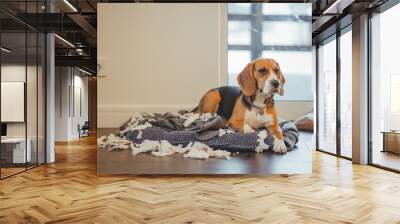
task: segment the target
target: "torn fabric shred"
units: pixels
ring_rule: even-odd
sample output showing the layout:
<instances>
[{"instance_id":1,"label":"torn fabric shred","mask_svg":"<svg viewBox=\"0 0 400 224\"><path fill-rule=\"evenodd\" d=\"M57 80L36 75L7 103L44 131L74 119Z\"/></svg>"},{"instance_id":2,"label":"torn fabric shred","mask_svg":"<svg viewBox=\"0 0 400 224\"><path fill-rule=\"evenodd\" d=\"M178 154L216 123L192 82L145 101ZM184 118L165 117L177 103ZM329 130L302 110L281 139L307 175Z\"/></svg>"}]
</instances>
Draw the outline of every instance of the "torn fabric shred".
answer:
<instances>
[{"instance_id":1,"label":"torn fabric shred","mask_svg":"<svg viewBox=\"0 0 400 224\"><path fill-rule=\"evenodd\" d=\"M234 133L234 131L230 129L219 129L219 133L218 136L221 137L225 135L226 134Z\"/></svg>"},{"instance_id":2,"label":"torn fabric shred","mask_svg":"<svg viewBox=\"0 0 400 224\"><path fill-rule=\"evenodd\" d=\"M137 139L142 139L142 131L152 126L148 119L153 114L135 113L118 134L112 134L98 138L97 143L99 147L107 148L108 150L125 149L131 149L134 156L136 156L142 153L149 153L154 156L161 157L172 155L176 153L181 154L186 158L205 159L212 157L224 159L230 159L231 154L230 151L214 149L203 143L199 142L192 142L183 147L183 145L171 145L167 140L155 141L145 139L141 144L137 144L125 139L125 134L130 131L138 131ZM199 120L206 121L214 116L213 114L209 113L199 114L190 112L192 113L181 114L177 116L185 120L183 126L188 127L196 121ZM267 131L263 130L258 133L257 138L258 145L255 149L256 152L261 152L269 149L269 145L264 143L268 135ZM234 133L234 131L230 129L218 129L218 136L220 137L230 133Z\"/></svg>"},{"instance_id":3,"label":"torn fabric shred","mask_svg":"<svg viewBox=\"0 0 400 224\"><path fill-rule=\"evenodd\" d=\"M104 147L110 150L121 149L132 149L132 155L136 156L142 153L151 152L151 155L160 157L169 156L176 153L183 154L184 157L188 158L203 159L207 159L211 157L219 158L224 159L230 159L231 153L227 151L223 150L215 150L204 144L200 142L189 143L186 147L179 145L176 146L171 144L165 140L157 141L145 140L140 144L136 144L118 136L114 134L110 134L109 136L104 136L100 137L97 141L99 147Z\"/></svg>"},{"instance_id":4,"label":"torn fabric shred","mask_svg":"<svg viewBox=\"0 0 400 224\"><path fill-rule=\"evenodd\" d=\"M268 150L270 146L267 144L265 144L265 139L267 138L268 134L266 130L262 130L264 131L260 131L257 136L258 137L257 139L258 145L255 149L256 152L259 153L265 151L263 150Z\"/></svg>"},{"instance_id":5,"label":"torn fabric shred","mask_svg":"<svg viewBox=\"0 0 400 224\"><path fill-rule=\"evenodd\" d=\"M110 134L109 136L104 136L100 137L97 141L97 145L101 147L107 147L110 149L108 150L123 149L129 149L130 147L130 141L124 138L119 137L114 134Z\"/></svg>"}]
</instances>

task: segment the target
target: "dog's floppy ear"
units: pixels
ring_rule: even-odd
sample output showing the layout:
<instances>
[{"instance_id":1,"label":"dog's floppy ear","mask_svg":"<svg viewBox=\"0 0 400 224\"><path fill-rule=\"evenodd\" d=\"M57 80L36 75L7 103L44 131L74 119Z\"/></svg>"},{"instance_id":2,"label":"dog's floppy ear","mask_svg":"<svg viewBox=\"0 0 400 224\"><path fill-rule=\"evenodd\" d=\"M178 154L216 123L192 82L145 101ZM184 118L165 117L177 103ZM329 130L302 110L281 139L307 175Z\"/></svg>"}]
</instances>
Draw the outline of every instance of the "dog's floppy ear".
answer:
<instances>
[{"instance_id":1,"label":"dog's floppy ear","mask_svg":"<svg viewBox=\"0 0 400 224\"><path fill-rule=\"evenodd\" d=\"M280 85L278 93L281 97L282 96L284 95L284 91L285 79L284 75L279 67L279 64L277 63L279 69L280 77L279 75L280 79Z\"/></svg>"},{"instance_id":2,"label":"dog's floppy ear","mask_svg":"<svg viewBox=\"0 0 400 224\"><path fill-rule=\"evenodd\" d=\"M237 78L238 84L239 84L242 91L245 96L253 96L256 90L256 81L254 77L253 70L253 63L248 63L246 67L238 74Z\"/></svg>"}]
</instances>

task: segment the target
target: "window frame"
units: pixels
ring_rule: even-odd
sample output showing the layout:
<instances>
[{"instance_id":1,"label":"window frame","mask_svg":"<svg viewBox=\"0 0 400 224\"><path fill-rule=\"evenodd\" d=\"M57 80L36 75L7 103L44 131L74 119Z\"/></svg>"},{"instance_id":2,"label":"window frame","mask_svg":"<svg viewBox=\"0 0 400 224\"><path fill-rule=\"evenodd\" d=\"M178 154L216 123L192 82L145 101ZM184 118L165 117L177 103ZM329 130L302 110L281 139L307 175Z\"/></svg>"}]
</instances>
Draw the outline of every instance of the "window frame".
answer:
<instances>
[{"instance_id":1,"label":"window frame","mask_svg":"<svg viewBox=\"0 0 400 224\"><path fill-rule=\"evenodd\" d=\"M373 107L373 96L374 90L372 86L373 76L373 41L373 37L372 33L374 28L372 25L372 21L377 14L381 14L395 6L400 4L398 0L388 0L383 4L373 10L368 12L368 28L367 32L368 44L368 61L367 65L368 67L367 71L368 79L367 89L368 95L368 103L367 108L368 106L367 115L368 119L367 132L368 150L367 154L368 158L367 165L379 168L385 170L397 173L400 173L400 170L396 169L374 162L374 152L373 129L372 125L373 113L372 109Z\"/></svg>"},{"instance_id":2,"label":"window frame","mask_svg":"<svg viewBox=\"0 0 400 224\"><path fill-rule=\"evenodd\" d=\"M250 32L250 44L228 44L227 48L228 52L231 51L246 51L250 52L250 60L253 60L262 56L263 51L270 51L293 52L308 52L312 53L312 45L269 45L263 44L262 36L263 34L263 22L273 21L275 22L279 22L298 21L299 19L305 22L311 22L313 16L305 15L300 15L296 16L292 15L263 15L263 3L250 3L250 14L238 14L230 13L228 8L228 25L230 21L250 21L250 28L258 30L261 32ZM313 97L309 98L299 99L277 99L277 101L288 102L310 102L314 101ZM297 75L293 73L286 74L290 76L292 75ZM312 73L309 74L312 80Z\"/></svg>"},{"instance_id":3,"label":"window frame","mask_svg":"<svg viewBox=\"0 0 400 224\"><path fill-rule=\"evenodd\" d=\"M349 160L351 161L353 158L342 155L341 150L341 119L340 115L341 111L341 91L340 87L341 83L341 62L340 64L341 57L340 46L341 36L348 32L352 32L352 23L350 23L345 26L326 38L319 41L316 45L316 91L316 109L315 113L316 125L316 151L322 152L328 154ZM318 50L321 44L325 44L331 41L336 41L336 102L336 152L333 153L320 148L319 139L319 111L320 109L318 105L320 100L319 91L320 82L319 77L319 52Z\"/></svg>"}]
</instances>

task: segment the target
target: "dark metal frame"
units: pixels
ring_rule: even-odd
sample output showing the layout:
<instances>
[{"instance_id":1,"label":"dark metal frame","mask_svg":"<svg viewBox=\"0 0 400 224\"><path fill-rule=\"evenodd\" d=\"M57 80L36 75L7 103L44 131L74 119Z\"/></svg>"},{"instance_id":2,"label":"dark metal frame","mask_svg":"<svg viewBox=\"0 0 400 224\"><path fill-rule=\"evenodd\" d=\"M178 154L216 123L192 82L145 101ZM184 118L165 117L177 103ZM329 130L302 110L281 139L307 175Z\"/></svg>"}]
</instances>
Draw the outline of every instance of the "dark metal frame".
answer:
<instances>
[{"instance_id":1,"label":"dark metal frame","mask_svg":"<svg viewBox=\"0 0 400 224\"><path fill-rule=\"evenodd\" d=\"M367 104L368 111L367 114L367 118L368 122L367 127L367 132L368 138L367 136L368 146L368 154L367 156L368 164L373 164L372 161L373 160L372 156L373 152L372 143L372 98L372 82L371 84L372 78L372 66L371 62L372 50L372 40L371 25L372 13L368 13L368 44L368 52L367 56L368 64L367 87L367 93L368 91L367 99L368 97Z\"/></svg>"},{"instance_id":2,"label":"dark metal frame","mask_svg":"<svg viewBox=\"0 0 400 224\"><path fill-rule=\"evenodd\" d=\"M319 148L319 119L318 121L319 107L318 105L319 101L319 62L318 64L319 58L319 45L315 45L315 72L316 75L315 80L315 115L314 113L315 121L314 120L315 127L315 131L314 129L315 137L315 145L317 152Z\"/></svg>"},{"instance_id":3,"label":"dark metal frame","mask_svg":"<svg viewBox=\"0 0 400 224\"><path fill-rule=\"evenodd\" d=\"M43 164L39 162L39 109L39 68L38 70L39 62L39 33L43 33L24 22L20 20L12 15L7 14L17 21L22 23L26 29L21 33L25 33L25 71L24 98L25 96L24 102L25 138L25 169L3 177L2 175L1 166L0 169L0 180L2 180L26 171L40 166L47 163L47 114L46 110L47 106L47 81L46 83L47 75L47 44L46 33L44 33L42 42L44 49L42 57L44 61L42 72L42 81L44 84L43 88L44 88L43 111L44 115L43 119L44 127L44 134L43 138L44 142L43 149L42 149L44 153L43 158L44 159ZM33 166L28 166L28 160L26 151L28 146L27 142L28 136L28 127L27 122L28 118L27 113L27 80L28 51L28 33L31 33L32 30L36 35L36 97L37 101L36 116L36 151L36 162L31 164ZM43 1L36 0L32 0L28 2L36 2L36 11L40 10L38 4ZM0 56L0 65L2 61L1 53ZM27 4L25 4L25 11L27 11ZM0 44L1 42L1 38L2 32L0 32ZM0 146L0 157L1 155L1 144ZM1 80L1 70L0 72L0 82ZM27 14L25 12L25 20ZM25 0L24 3L29 1ZM3 12L7 11L1 10ZM46 9L47 12L47 6Z\"/></svg>"},{"instance_id":4,"label":"dark metal frame","mask_svg":"<svg viewBox=\"0 0 400 224\"><path fill-rule=\"evenodd\" d=\"M340 50L341 42L340 38L341 34L340 30L337 30L336 33L336 153L340 158L341 154L341 104L341 91L340 93L341 87L340 89L341 81L341 57L340 53L341 54Z\"/></svg>"}]
</instances>

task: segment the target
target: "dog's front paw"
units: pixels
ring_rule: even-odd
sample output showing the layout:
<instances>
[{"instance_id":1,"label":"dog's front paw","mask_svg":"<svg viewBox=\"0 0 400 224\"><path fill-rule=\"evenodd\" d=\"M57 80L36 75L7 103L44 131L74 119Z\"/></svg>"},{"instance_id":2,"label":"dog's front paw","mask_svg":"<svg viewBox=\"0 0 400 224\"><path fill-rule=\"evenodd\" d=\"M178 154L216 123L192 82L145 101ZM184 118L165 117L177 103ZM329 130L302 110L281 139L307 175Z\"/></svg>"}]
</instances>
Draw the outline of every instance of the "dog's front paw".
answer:
<instances>
[{"instance_id":1,"label":"dog's front paw","mask_svg":"<svg viewBox=\"0 0 400 224\"><path fill-rule=\"evenodd\" d=\"M275 141L273 147L273 151L277 153L283 154L287 152L287 148L283 140L281 140L275 139Z\"/></svg>"},{"instance_id":2,"label":"dog's front paw","mask_svg":"<svg viewBox=\"0 0 400 224\"><path fill-rule=\"evenodd\" d=\"M255 130L251 128L249 124L244 124L243 129L243 133L251 133L255 132Z\"/></svg>"},{"instance_id":3,"label":"dog's front paw","mask_svg":"<svg viewBox=\"0 0 400 224\"><path fill-rule=\"evenodd\" d=\"M255 152L260 153L262 153L264 151L263 147L259 146L258 145L255 149Z\"/></svg>"}]
</instances>

